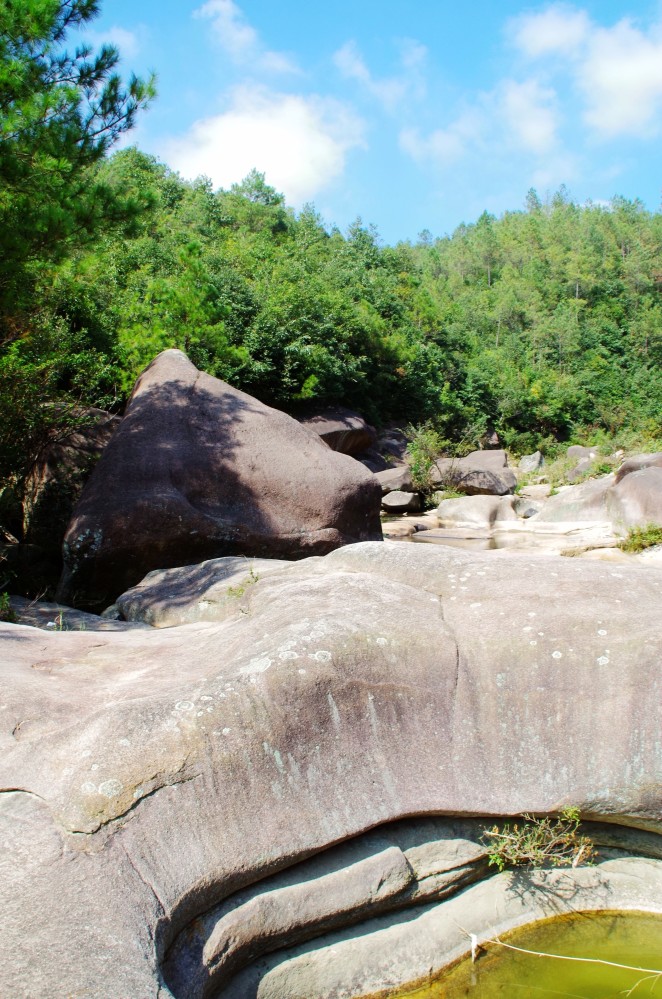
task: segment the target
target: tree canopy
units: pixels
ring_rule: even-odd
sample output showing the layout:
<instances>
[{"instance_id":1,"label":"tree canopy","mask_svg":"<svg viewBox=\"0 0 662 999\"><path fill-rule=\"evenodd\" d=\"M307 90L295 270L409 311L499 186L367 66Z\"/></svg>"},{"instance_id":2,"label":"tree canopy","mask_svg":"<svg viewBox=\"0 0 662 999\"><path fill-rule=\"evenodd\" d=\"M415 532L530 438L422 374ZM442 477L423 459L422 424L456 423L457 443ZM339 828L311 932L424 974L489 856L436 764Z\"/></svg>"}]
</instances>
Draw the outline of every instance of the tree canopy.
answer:
<instances>
[{"instance_id":1,"label":"tree canopy","mask_svg":"<svg viewBox=\"0 0 662 999\"><path fill-rule=\"evenodd\" d=\"M19 314L29 300L35 271L45 261L65 256L74 240L79 244L101 225L132 214L134 206L124 201L89 168L99 161L123 132L132 127L137 112L154 94L153 82L132 77L125 86L115 71L120 55L115 47L104 45L96 55L87 44L78 46L72 54L64 46L65 35L73 28L83 26L99 12L97 0L0 0L0 253L4 261L0 281L0 310L5 338L13 333L12 325L20 324Z\"/></svg>"}]
</instances>

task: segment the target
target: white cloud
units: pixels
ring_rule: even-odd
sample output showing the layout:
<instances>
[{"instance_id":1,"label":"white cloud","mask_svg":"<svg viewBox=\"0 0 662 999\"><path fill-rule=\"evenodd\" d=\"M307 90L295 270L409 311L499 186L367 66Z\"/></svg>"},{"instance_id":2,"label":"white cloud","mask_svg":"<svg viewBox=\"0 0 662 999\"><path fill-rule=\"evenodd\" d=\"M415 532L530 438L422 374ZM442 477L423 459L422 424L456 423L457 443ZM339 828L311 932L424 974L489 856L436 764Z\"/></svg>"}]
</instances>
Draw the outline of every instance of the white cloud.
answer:
<instances>
[{"instance_id":1,"label":"white cloud","mask_svg":"<svg viewBox=\"0 0 662 999\"><path fill-rule=\"evenodd\" d=\"M232 91L229 108L222 114L196 122L185 135L166 144L163 157L186 178L208 175L215 186L226 188L242 179L254 168L265 173L267 182L285 194L287 200L297 206L311 199L343 174L349 150L363 145L364 123L347 107L330 98L276 93L257 86L241 86Z\"/></svg>"},{"instance_id":2,"label":"white cloud","mask_svg":"<svg viewBox=\"0 0 662 999\"><path fill-rule=\"evenodd\" d=\"M591 21L586 11L578 9L564 3L555 3L542 12L525 14L511 20L507 27L507 34L512 34L514 43L525 56L532 58L553 54L566 56L575 53L587 39L591 30Z\"/></svg>"},{"instance_id":3,"label":"white cloud","mask_svg":"<svg viewBox=\"0 0 662 999\"><path fill-rule=\"evenodd\" d=\"M603 27L592 21L586 11L566 4L555 3L538 13L526 14L509 22L515 46L529 59L546 58L547 71L559 70L567 75L570 56L569 80L579 97L577 106L584 121L598 137L611 138L623 135L647 136L658 132L662 123L662 21L644 31L626 18L609 27Z\"/></svg>"},{"instance_id":4,"label":"white cloud","mask_svg":"<svg viewBox=\"0 0 662 999\"><path fill-rule=\"evenodd\" d=\"M334 63L344 77L356 81L388 110L392 110L406 98L414 96L419 97L423 95L424 89L422 70L427 57L426 47L411 39L403 39L400 44L401 51L400 62L403 72L395 76L380 78L374 77L367 66L354 41L347 41L334 55Z\"/></svg>"},{"instance_id":5,"label":"white cloud","mask_svg":"<svg viewBox=\"0 0 662 999\"><path fill-rule=\"evenodd\" d=\"M285 54L265 49L256 30L247 22L242 11L233 0L209 0L193 12L196 18L211 18L214 37L224 51L235 64L275 73L299 73L298 66Z\"/></svg>"},{"instance_id":6,"label":"white cloud","mask_svg":"<svg viewBox=\"0 0 662 999\"><path fill-rule=\"evenodd\" d=\"M529 79L521 83L511 80L504 81L501 85L500 102L502 115L507 128L515 142L526 150L538 155L545 154L553 148L556 142L556 135L558 124L558 113L555 106L556 95L553 89L541 86L535 79Z\"/></svg>"},{"instance_id":7,"label":"white cloud","mask_svg":"<svg viewBox=\"0 0 662 999\"><path fill-rule=\"evenodd\" d=\"M112 45L117 47L122 58L133 58L138 54L140 47L138 37L135 33L118 26L114 26L105 31L86 30L83 35L84 41L97 48L103 45Z\"/></svg>"},{"instance_id":8,"label":"white cloud","mask_svg":"<svg viewBox=\"0 0 662 999\"><path fill-rule=\"evenodd\" d=\"M486 124L480 112L476 109L468 109L447 127L435 130L426 137L421 135L418 129L408 128L401 130L399 137L399 144L401 149L417 161L423 163L431 161L441 167L450 166L463 158L471 148L480 143Z\"/></svg>"},{"instance_id":9,"label":"white cloud","mask_svg":"<svg viewBox=\"0 0 662 999\"><path fill-rule=\"evenodd\" d=\"M605 138L623 134L645 135L652 131L658 131L661 123L662 101L662 40L659 27L646 35L628 20L623 20L611 28L601 28L594 31L586 56L578 70L578 82L586 103L584 120Z\"/></svg>"},{"instance_id":10,"label":"white cloud","mask_svg":"<svg viewBox=\"0 0 662 999\"><path fill-rule=\"evenodd\" d=\"M503 155L529 154L536 158L547 158L552 151L556 151L559 119L555 91L532 78L521 82L503 79L492 91L481 94L448 125L423 136L418 129L408 127L399 132L399 145L403 151L419 162L432 161L443 168L470 156L493 157Z\"/></svg>"}]
</instances>

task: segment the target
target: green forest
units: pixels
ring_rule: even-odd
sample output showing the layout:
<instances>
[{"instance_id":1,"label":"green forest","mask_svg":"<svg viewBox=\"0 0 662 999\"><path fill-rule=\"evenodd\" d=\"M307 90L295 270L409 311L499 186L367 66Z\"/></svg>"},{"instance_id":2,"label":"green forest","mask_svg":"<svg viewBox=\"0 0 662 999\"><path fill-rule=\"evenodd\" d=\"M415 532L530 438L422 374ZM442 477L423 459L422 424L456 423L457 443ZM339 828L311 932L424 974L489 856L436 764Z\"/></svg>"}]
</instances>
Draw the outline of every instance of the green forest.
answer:
<instances>
[{"instance_id":1,"label":"green forest","mask_svg":"<svg viewBox=\"0 0 662 999\"><path fill-rule=\"evenodd\" d=\"M154 81L118 78L116 49L66 51L67 32L98 12L94 0L0 0L0 244L0 480L22 479L45 444L66 432L90 405L121 413L138 372L162 349L178 346L201 368L291 414L339 403L357 410L375 424L430 424L455 448L476 446L489 428L515 453L546 450L570 441L650 444L662 435L662 214L616 196L609 204L576 204L565 189L541 200L534 190L524 193L522 206L497 218L487 213L438 239L424 231L416 241L384 246L375 228L359 219L344 233L326 224L311 205L295 212L257 170L228 190L215 190L205 177L191 183L137 148L112 149L155 95Z\"/></svg>"}]
</instances>

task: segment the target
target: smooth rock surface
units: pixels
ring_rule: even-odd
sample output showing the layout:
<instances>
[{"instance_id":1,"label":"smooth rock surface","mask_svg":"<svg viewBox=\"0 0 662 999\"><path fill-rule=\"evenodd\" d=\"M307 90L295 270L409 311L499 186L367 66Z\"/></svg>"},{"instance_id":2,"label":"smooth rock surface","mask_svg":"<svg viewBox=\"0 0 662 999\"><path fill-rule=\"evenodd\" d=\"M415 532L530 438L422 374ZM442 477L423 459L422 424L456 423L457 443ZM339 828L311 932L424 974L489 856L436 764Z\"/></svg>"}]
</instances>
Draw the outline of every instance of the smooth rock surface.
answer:
<instances>
[{"instance_id":1,"label":"smooth rock surface","mask_svg":"<svg viewBox=\"0 0 662 999\"><path fill-rule=\"evenodd\" d=\"M574 803L585 816L653 830L662 828L662 744L658 711L662 689L661 569L517 556L470 555L439 547L383 543L354 545L268 573L252 585L248 614L240 605L221 622L115 633L47 632L15 625L0 625L3 684L0 717L0 899L4 922L0 994L48 997L164 997L169 995L161 962L181 931L233 894L330 846L407 816L543 814Z\"/></svg>"},{"instance_id":2,"label":"smooth rock surface","mask_svg":"<svg viewBox=\"0 0 662 999\"><path fill-rule=\"evenodd\" d=\"M197 565L152 571L138 584L121 595L115 604L126 622L143 622L153 627L170 627L202 621L221 621L227 616L235 616L238 609L247 614L254 585L267 574L289 567L292 563L282 560L251 559L235 557L228 557L206 561Z\"/></svg>"},{"instance_id":3,"label":"smooth rock surface","mask_svg":"<svg viewBox=\"0 0 662 999\"><path fill-rule=\"evenodd\" d=\"M158 356L139 378L124 417L91 476L76 507L64 541L64 569L56 598L62 603L96 611L115 601L116 596L151 571L223 556L249 556L293 559L327 552L346 543L382 538L379 517L381 490L371 474L357 461L331 451L313 431L305 429L295 420L195 368L182 352L169 349Z\"/></svg>"}]
</instances>

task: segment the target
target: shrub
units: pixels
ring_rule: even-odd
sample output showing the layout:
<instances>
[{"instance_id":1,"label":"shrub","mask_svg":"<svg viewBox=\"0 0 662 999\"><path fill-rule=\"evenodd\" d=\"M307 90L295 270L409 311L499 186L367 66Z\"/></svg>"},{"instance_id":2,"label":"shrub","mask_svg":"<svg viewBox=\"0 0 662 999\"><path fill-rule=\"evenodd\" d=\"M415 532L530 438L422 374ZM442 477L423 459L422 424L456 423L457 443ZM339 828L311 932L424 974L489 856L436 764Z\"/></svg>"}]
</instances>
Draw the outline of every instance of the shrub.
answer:
<instances>
[{"instance_id":1,"label":"shrub","mask_svg":"<svg viewBox=\"0 0 662 999\"><path fill-rule=\"evenodd\" d=\"M433 492L438 486L438 482L433 482L432 470L437 459L448 445L448 441L444 439L429 421L421 425L407 427L406 433L409 439L407 449L413 485L416 490L425 494Z\"/></svg>"},{"instance_id":2,"label":"shrub","mask_svg":"<svg viewBox=\"0 0 662 999\"><path fill-rule=\"evenodd\" d=\"M658 545L662 545L662 527L654 524L649 524L644 527L634 527L630 529L627 536L618 546L623 551L631 553L638 553L650 547Z\"/></svg>"},{"instance_id":3,"label":"shrub","mask_svg":"<svg viewBox=\"0 0 662 999\"><path fill-rule=\"evenodd\" d=\"M484 831L483 838L488 841L489 852L488 856L489 864L497 867L499 871L519 866L530 866L536 868L544 866L576 866L581 862L587 863L595 856L595 850L589 838L579 833L580 817L578 808L568 807L561 811L555 819L551 817L537 818L525 814L520 822L508 823Z\"/></svg>"}]
</instances>

